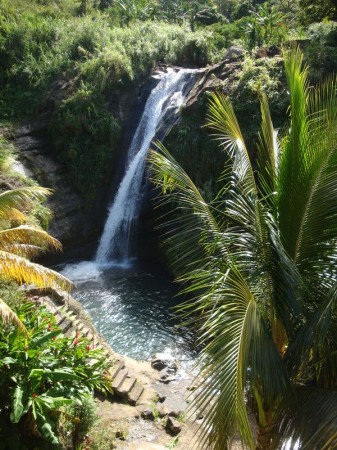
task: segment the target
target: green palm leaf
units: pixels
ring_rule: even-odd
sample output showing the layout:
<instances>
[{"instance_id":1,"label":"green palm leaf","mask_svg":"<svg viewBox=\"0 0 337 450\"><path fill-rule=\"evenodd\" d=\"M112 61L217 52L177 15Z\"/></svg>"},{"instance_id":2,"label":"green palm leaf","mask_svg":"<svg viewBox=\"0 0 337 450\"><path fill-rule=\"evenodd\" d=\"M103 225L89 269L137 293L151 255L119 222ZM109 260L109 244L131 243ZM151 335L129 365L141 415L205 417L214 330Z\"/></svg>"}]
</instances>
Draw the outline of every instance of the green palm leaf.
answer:
<instances>
[{"instance_id":1,"label":"green palm leaf","mask_svg":"<svg viewBox=\"0 0 337 450\"><path fill-rule=\"evenodd\" d=\"M27 334L27 331L24 325L15 312L1 299L0 300L0 317L4 325L13 324L20 330L25 334Z\"/></svg>"},{"instance_id":2,"label":"green palm leaf","mask_svg":"<svg viewBox=\"0 0 337 450\"><path fill-rule=\"evenodd\" d=\"M180 280L188 297L179 310L198 333L198 341L204 348L199 366L203 385L196 399L196 407L205 413L204 427L201 436L201 446L222 449L227 447L236 427L245 446L255 448L244 396L254 398L259 428L258 448L275 448L275 437L299 439L305 449L335 446L335 441L333 401L329 401L323 391L315 391L307 402L302 400L302 393L295 388L298 382L336 389L337 371L336 305L337 255L337 183L337 118L336 81L332 78L320 87L310 90L301 52L296 49L285 55L285 70L289 86L291 107L290 126L279 141L276 137L266 97L261 97L262 125L258 143L257 162L259 170L256 174L231 104L222 94L211 94L207 124L216 132L216 138L228 154L222 178L223 186L213 202L207 204L196 187L179 165L161 145L158 152L150 151L151 177L165 195L159 198L159 205L165 208L165 240L173 266L177 267ZM313 421L315 428L310 435L305 423L308 419L307 411L314 410L316 402L317 408Z\"/></svg>"},{"instance_id":3,"label":"green palm leaf","mask_svg":"<svg viewBox=\"0 0 337 450\"><path fill-rule=\"evenodd\" d=\"M10 252L9 248L10 246L14 254L17 247L18 252L21 244L22 248L22 254L25 255L24 246L27 245L40 249L40 253L49 250L61 250L62 247L59 241L51 236L46 232L35 227L25 225L10 229L0 230L0 249ZM27 253L29 254L29 249L27 249Z\"/></svg>"},{"instance_id":4,"label":"green palm leaf","mask_svg":"<svg viewBox=\"0 0 337 450\"><path fill-rule=\"evenodd\" d=\"M51 190L37 186L33 186L29 187L24 187L16 189L5 191L0 194L0 219L8 219L12 217L17 219L18 215L18 212L27 208L27 206L31 206L33 200L43 201L47 196L51 194Z\"/></svg>"}]
</instances>

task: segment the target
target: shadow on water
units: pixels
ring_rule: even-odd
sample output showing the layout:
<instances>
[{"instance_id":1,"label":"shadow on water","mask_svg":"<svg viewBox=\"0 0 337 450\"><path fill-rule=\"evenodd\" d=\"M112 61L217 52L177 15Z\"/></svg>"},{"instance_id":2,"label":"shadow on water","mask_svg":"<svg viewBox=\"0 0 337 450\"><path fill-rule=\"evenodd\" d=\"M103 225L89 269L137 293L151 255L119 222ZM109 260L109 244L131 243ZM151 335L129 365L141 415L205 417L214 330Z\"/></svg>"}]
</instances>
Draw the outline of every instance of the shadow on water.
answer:
<instances>
[{"instance_id":1,"label":"shadow on water","mask_svg":"<svg viewBox=\"0 0 337 450\"><path fill-rule=\"evenodd\" d=\"M125 267L103 266L98 266L91 262L83 262L76 264L67 265L62 272L76 282L77 288L73 295L82 305L91 317L97 329L106 339L116 352L130 356L137 359L147 359L155 352L169 351L180 360L190 361L194 359L196 355L192 349L193 337L185 328L178 327L181 322L174 309L182 300L176 296L177 290L166 273L152 266L136 263Z\"/></svg>"}]
</instances>

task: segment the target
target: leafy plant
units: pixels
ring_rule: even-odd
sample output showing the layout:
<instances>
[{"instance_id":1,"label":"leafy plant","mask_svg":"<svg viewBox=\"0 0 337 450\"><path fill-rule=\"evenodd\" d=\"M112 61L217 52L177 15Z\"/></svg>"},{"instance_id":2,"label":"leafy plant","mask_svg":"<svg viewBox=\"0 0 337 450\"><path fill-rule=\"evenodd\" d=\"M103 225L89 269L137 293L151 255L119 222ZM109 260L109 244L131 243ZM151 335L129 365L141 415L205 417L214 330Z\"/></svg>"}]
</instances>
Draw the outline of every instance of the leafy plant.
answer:
<instances>
[{"instance_id":1,"label":"leafy plant","mask_svg":"<svg viewBox=\"0 0 337 450\"><path fill-rule=\"evenodd\" d=\"M58 417L66 405L77 403L81 405L84 400L96 390L106 392L111 391L111 381L106 373L109 364L101 350L92 348L91 343L84 337L79 337L77 332L71 337L65 337L57 326L53 315L41 308L37 309L34 304L27 302L13 308L28 331L25 335L18 333L15 327L11 326L0 329L0 378L2 413L2 420L15 424L23 439L41 435L52 444L58 444L57 429ZM78 410L74 406L74 413Z\"/></svg>"},{"instance_id":2,"label":"leafy plant","mask_svg":"<svg viewBox=\"0 0 337 450\"><path fill-rule=\"evenodd\" d=\"M76 449L81 448L87 444L89 435L92 429L98 420L96 404L94 398L90 395L82 397L81 402L74 402L70 405L66 406L59 419L58 433L60 442L63 447Z\"/></svg>"},{"instance_id":3,"label":"leafy plant","mask_svg":"<svg viewBox=\"0 0 337 450\"><path fill-rule=\"evenodd\" d=\"M95 197L100 180L104 177L108 163L113 164L116 156L114 152L118 142L120 133L120 127L117 121L105 108L99 92L84 88L78 90L70 97L64 101L54 121L52 130L54 138L56 156L67 165L68 172L73 184L84 194L87 200L91 200Z\"/></svg>"},{"instance_id":4,"label":"leafy plant","mask_svg":"<svg viewBox=\"0 0 337 450\"><path fill-rule=\"evenodd\" d=\"M325 23L313 24L308 27L307 34L310 40L305 46L304 50L306 59L310 68L310 76L313 81L317 82L324 77L328 76L331 73L335 73L337 70L337 25L334 21Z\"/></svg>"},{"instance_id":5,"label":"leafy plant","mask_svg":"<svg viewBox=\"0 0 337 450\"><path fill-rule=\"evenodd\" d=\"M256 10L252 10L250 15L241 20L241 28L243 33L243 37L249 50L252 49L256 47L256 46L269 45L273 43L279 43L284 36L285 32L284 25L284 18L282 13L276 10L274 6L267 2L257 6Z\"/></svg>"},{"instance_id":6,"label":"leafy plant","mask_svg":"<svg viewBox=\"0 0 337 450\"><path fill-rule=\"evenodd\" d=\"M27 209L32 206L32 202L43 200L46 196L50 194L50 190L37 186L20 188L0 193L0 256L1 280L12 280L20 283L34 283L39 286L51 285L55 285L70 291L72 284L67 278L52 270L30 261L30 259L48 250L52 249L57 250L61 249L61 244L46 232L38 228L24 224L27 219L25 214L21 211ZM11 226L12 222L24 225Z\"/></svg>"},{"instance_id":7,"label":"leafy plant","mask_svg":"<svg viewBox=\"0 0 337 450\"><path fill-rule=\"evenodd\" d=\"M285 69L290 95L290 124L277 140L266 98L262 93L261 102L262 124L257 147L257 158L254 165L230 101L221 94L212 96L209 107L208 125L212 127L229 158L222 174L223 185L214 201L208 204L190 178L163 146L159 145L160 152L151 151L152 177L154 182L167 196L160 199L161 204L173 203L176 208L166 226L165 244L174 266L190 298L181 307L182 314L199 330L199 340L204 346L200 364L203 386L194 404L205 416L200 443L204 448L226 449L236 429L246 448L270 449L299 445L302 449L336 448L337 374L336 307L337 209L337 100L336 96L337 80L334 76L315 88L310 87L302 53L297 49L285 55ZM247 411L247 397L251 403L258 425L257 437L255 441Z\"/></svg>"}]
</instances>

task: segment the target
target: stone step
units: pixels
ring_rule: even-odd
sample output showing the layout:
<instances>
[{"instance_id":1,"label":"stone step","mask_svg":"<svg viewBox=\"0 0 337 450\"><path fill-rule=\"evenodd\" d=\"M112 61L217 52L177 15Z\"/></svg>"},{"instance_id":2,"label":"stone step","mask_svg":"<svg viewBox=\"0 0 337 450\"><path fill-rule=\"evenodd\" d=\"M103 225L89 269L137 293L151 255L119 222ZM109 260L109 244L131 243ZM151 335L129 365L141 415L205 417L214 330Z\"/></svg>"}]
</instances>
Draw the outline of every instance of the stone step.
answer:
<instances>
[{"instance_id":1,"label":"stone step","mask_svg":"<svg viewBox=\"0 0 337 450\"><path fill-rule=\"evenodd\" d=\"M64 306L59 307L59 311L60 310L62 314L67 314L65 313L69 312L69 309L67 305L62 305Z\"/></svg>"},{"instance_id":2,"label":"stone step","mask_svg":"<svg viewBox=\"0 0 337 450\"><path fill-rule=\"evenodd\" d=\"M137 403L142 395L144 391L144 386L137 381L136 382L130 391L127 395L128 401L131 406L136 406Z\"/></svg>"},{"instance_id":3,"label":"stone step","mask_svg":"<svg viewBox=\"0 0 337 450\"><path fill-rule=\"evenodd\" d=\"M129 392L131 391L136 382L136 378L135 377L131 375L127 375L124 380L122 384L118 387L116 389L116 393L121 396L123 397L127 397Z\"/></svg>"},{"instance_id":4,"label":"stone step","mask_svg":"<svg viewBox=\"0 0 337 450\"><path fill-rule=\"evenodd\" d=\"M61 323L60 325L59 325L62 330L63 333L65 333L72 328L72 322L70 321L66 318L64 318L64 319Z\"/></svg>"},{"instance_id":5,"label":"stone step","mask_svg":"<svg viewBox=\"0 0 337 450\"><path fill-rule=\"evenodd\" d=\"M90 341L93 341L94 337L92 333L89 331L87 335L87 339Z\"/></svg>"},{"instance_id":6,"label":"stone step","mask_svg":"<svg viewBox=\"0 0 337 450\"><path fill-rule=\"evenodd\" d=\"M82 332L82 331L84 328L84 324L81 322L79 322L77 326L76 324L76 328L78 332Z\"/></svg>"},{"instance_id":7,"label":"stone step","mask_svg":"<svg viewBox=\"0 0 337 450\"><path fill-rule=\"evenodd\" d=\"M81 332L81 333L83 337L87 337L89 333L89 332L88 328L84 327Z\"/></svg>"},{"instance_id":8,"label":"stone step","mask_svg":"<svg viewBox=\"0 0 337 450\"><path fill-rule=\"evenodd\" d=\"M62 317L58 312L56 313L54 313L54 315L57 325L60 326L60 325L64 319L63 315Z\"/></svg>"},{"instance_id":9,"label":"stone step","mask_svg":"<svg viewBox=\"0 0 337 450\"><path fill-rule=\"evenodd\" d=\"M124 367L124 366L118 363L114 363L109 369L109 372L112 379L113 380L115 379L117 375Z\"/></svg>"},{"instance_id":10,"label":"stone step","mask_svg":"<svg viewBox=\"0 0 337 450\"><path fill-rule=\"evenodd\" d=\"M128 373L128 369L126 368L122 368L124 369L121 369L113 380L112 382L112 386L114 390L117 390L121 385L124 381Z\"/></svg>"}]
</instances>

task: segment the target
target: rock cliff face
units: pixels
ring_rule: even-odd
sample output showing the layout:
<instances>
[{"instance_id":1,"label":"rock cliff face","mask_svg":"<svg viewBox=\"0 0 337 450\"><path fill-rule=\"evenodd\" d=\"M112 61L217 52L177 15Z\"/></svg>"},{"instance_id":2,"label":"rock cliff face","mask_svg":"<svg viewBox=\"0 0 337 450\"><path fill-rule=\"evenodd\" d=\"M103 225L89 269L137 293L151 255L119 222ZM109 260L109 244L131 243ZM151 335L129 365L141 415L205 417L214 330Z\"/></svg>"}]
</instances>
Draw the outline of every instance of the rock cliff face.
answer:
<instances>
[{"instance_id":1,"label":"rock cliff face","mask_svg":"<svg viewBox=\"0 0 337 450\"><path fill-rule=\"evenodd\" d=\"M56 262L64 258L90 258L95 250L105 219L108 203L119 182L125 154L138 119L148 95L155 81L151 78L146 81L142 79L127 92L112 92L107 101L108 108L120 122L123 130L119 146L120 164L114 171L107 166L105 180L113 180L109 182L103 182L94 200L90 205L86 204L81 195L75 190L67 176L66 167L56 161L50 131L50 125L52 118L71 86L70 82L60 80L52 85L49 93L41 103L37 118L21 125L12 136L14 144L18 153L18 158L34 179L41 185L52 189L54 193L47 202L53 213L53 217L48 231L62 242L65 254L51 259Z\"/></svg>"},{"instance_id":2,"label":"rock cliff face","mask_svg":"<svg viewBox=\"0 0 337 450\"><path fill-rule=\"evenodd\" d=\"M30 171L39 183L54 190L54 194L48 202L54 214L49 231L63 243L66 258L91 258L95 250L107 213L107 206L121 180L124 159L148 96L156 80L149 76L137 82L126 92L115 91L108 94L106 100L107 109L120 121L122 132L118 150L119 165L113 168L107 167L104 179L94 201L88 206L67 177L67 169L56 161L51 138L50 125L53 116L58 109L62 101L72 89L72 81L60 80L52 85L49 93L41 103L38 118L18 128L14 137L14 143L18 151L19 159ZM195 84L186 99L183 111L183 117L190 117L193 124L192 134L195 135L205 123L206 97L205 93L219 89L226 94L231 92L231 87L237 81L243 65L244 54L242 48L232 47L227 52L222 62L198 71ZM138 242L139 253L141 257L158 259L153 229L155 216L149 198L153 195L149 192L143 214L140 219ZM256 55L257 59L272 55L269 49L264 53ZM194 160L197 155L191 146ZM167 141L170 149L170 135Z\"/></svg>"}]
</instances>

